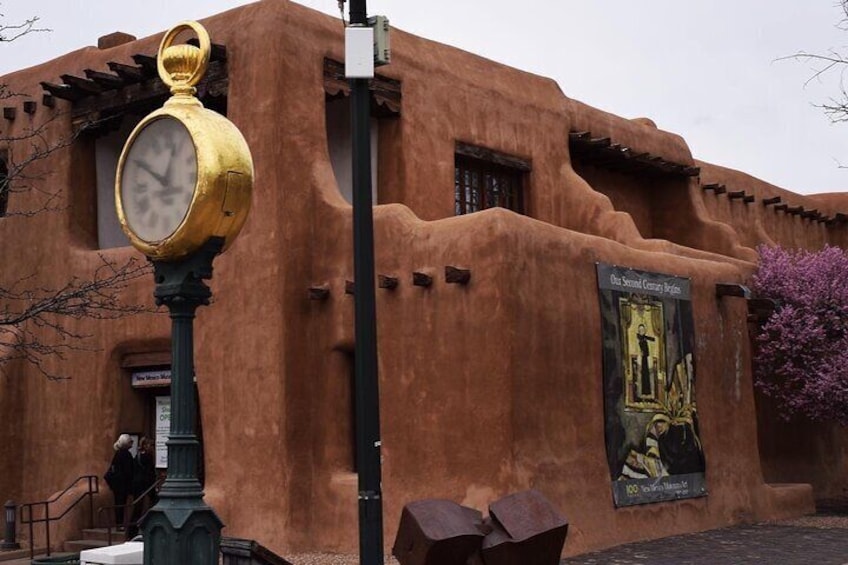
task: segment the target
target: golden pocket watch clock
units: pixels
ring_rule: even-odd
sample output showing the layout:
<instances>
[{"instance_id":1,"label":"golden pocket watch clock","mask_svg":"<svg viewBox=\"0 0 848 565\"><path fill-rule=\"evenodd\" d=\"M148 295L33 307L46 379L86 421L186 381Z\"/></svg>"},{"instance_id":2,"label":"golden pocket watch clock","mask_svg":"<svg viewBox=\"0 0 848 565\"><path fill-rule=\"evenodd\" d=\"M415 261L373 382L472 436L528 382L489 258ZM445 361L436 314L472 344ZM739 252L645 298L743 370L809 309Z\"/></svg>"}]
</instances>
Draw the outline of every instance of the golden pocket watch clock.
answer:
<instances>
[{"instance_id":1,"label":"golden pocket watch clock","mask_svg":"<svg viewBox=\"0 0 848 565\"><path fill-rule=\"evenodd\" d=\"M143 118L129 136L119 159L116 178L116 207L121 226L133 245L152 259L170 261L182 258L201 247L211 236L224 238L224 250L235 239L244 224L249 210L253 178L252 158L246 142L237 128L226 118L204 107L195 96L195 86L206 71L210 54L210 39L205 29L197 22L184 22L169 30L163 38L158 51L158 73L171 90L172 96L162 107ZM192 30L197 36L199 47L187 44L172 44L175 38L185 30Z\"/></svg>"}]
</instances>

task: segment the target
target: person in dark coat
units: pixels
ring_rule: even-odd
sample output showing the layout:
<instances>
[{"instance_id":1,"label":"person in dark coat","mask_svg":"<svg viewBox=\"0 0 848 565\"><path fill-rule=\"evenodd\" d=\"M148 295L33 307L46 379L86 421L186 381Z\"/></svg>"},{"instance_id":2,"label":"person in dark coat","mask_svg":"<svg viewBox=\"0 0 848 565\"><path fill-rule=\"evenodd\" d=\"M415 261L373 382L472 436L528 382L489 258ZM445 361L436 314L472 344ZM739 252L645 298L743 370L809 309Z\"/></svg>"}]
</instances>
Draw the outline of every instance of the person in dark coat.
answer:
<instances>
[{"instance_id":1,"label":"person in dark coat","mask_svg":"<svg viewBox=\"0 0 848 565\"><path fill-rule=\"evenodd\" d=\"M134 460L130 450L133 445L133 439L127 434L121 434L113 446L115 453L111 463L114 477L110 486L114 496L116 524L120 530L124 527L124 512L128 497L132 493L134 470Z\"/></svg>"},{"instance_id":2,"label":"person in dark coat","mask_svg":"<svg viewBox=\"0 0 848 565\"><path fill-rule=\"evenodd\" d=\"M133 497L133 511L130 524L127 530L127 539L133 538L138 532L138 522L151 505L156 504L157 496L155 491L146 492L156 483L155 448L153 441L146 437L142 437L139 441L137 453L134 462L134 470L132 491Z\"/></svg>"},{"instance_id":3,"label":"person in dark coat","mask_svg":"<svg viewBox=\"0 0 848 565\"><path fill-rule=\"evenodd\" d=\"M135 459L135 471L133 479L133 496L137 501L156 481L155 457L154 454L155 448L152 441L148 437L143 437L139 442L138 452ZM156 500L156 495L154 491L147 494L154 504Z\"/></svg>"}]
</instances>

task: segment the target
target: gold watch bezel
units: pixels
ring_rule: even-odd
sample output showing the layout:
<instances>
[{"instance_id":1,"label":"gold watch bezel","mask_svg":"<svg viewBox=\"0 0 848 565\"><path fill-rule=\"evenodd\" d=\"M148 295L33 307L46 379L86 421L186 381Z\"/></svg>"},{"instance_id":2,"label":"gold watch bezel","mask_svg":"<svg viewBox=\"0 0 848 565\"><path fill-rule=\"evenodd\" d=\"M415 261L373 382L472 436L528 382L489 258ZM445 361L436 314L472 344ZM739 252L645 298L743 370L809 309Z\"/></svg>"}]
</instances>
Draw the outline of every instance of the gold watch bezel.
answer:
<instances>
[{"instance_id":1,"label":"gold watch bezel","mask_svg":"<svg viewBox=\"0 0 848 565\"><path fill-rule=\"evenodd\" d=\"M198 104L180 104L168 105L146 116L132 131L120 156L116 173L115 193L116 207L121 226L133 246L152 259L173 260L186 256L201 246L210 236L224 237L224 250L228 247L242 228L249 210L253 175L252 159L246 142L240 132L230 121L213 111L204 108ZM122 179L129 150L141 132L154 121L167 118L177 120L186 128L194 146L197 163L197 178L190 204L181 223L169 236L157 241L149 241L141 238L133 231L124 212L122 192Z\"/></svg>"}]
</instances>

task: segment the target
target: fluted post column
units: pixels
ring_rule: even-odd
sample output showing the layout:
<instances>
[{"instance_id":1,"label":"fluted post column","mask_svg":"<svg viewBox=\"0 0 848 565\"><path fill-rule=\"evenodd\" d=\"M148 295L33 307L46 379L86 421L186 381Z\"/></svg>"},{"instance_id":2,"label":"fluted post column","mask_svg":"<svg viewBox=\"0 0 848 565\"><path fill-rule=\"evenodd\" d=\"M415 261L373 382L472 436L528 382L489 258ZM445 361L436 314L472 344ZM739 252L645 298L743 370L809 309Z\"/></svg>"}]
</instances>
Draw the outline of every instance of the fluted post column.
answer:
<instances>
[{"instance_id":1,"label":"fluted post column","mask_svg":"<svg viewBox=\"0 0 848 565\"><path fill-rule=\"evenodd\" d=\"M175 262L154 261L155 291L156 304L168 306L172 324L171 420L168 444L168 468L167 477L159 494L159 501L144 517L141 525L144 541L144 565L218 565L222 523L213 510L203 500L203 492L198 476L199 443L196 434L197 408L194 379L193 325L196 310L199 306L208 305L212 292L203 281L212 277L212 262L223 246L223 239L212 238L191 256Z\"/></svg>"}]
</instances>

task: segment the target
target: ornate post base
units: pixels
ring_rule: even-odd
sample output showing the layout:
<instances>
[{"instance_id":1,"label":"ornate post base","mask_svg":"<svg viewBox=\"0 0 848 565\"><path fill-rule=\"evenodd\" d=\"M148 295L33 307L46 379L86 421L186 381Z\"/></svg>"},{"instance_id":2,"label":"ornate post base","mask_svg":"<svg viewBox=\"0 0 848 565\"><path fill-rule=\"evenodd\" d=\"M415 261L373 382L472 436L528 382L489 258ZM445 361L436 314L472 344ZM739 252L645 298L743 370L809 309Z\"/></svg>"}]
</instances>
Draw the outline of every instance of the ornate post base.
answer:
<instances>
[{"instance_id":1,"label":"ornate post base","mask_svg":"<svg viewBox=\"0 0 848 565\"><path fill-rule=\"evenodd\" d=\"M145 549L144 558L144 565L193 564L215 565L219 562L220 543L222 523L212 508L203 503L202 499L169 499L161 501L146 514L143 525Z\"/></svg>"}]
</instances>

